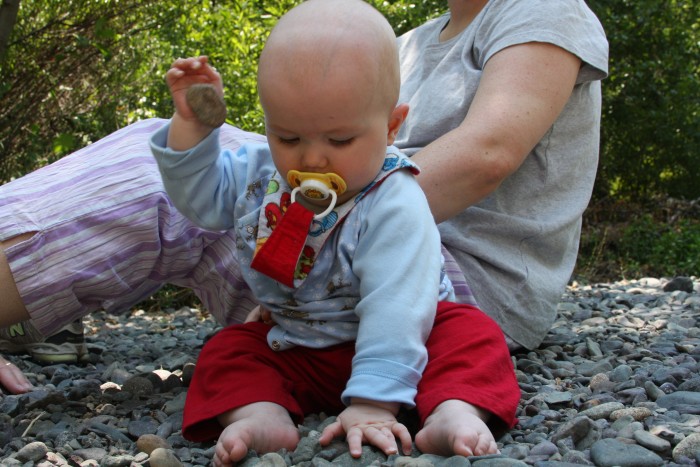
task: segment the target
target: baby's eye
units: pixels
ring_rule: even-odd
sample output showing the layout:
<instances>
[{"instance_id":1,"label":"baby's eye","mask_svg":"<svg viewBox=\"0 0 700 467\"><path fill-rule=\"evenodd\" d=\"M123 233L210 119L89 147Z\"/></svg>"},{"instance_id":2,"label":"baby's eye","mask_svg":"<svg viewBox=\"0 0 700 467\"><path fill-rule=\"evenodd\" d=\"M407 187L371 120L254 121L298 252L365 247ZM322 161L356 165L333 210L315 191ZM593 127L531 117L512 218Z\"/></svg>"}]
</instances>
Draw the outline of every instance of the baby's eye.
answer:
<instances>
[{"instance_id":1,"label":"baby's eye","mask_svg":"<svg viewBox=\"0 0 700 467\"><path fill-rule=\"evenodd\" d=\"M350 145L354 141L354 137L349 137L351 138L339 139L330 139L330 141L331 145L340 147Z\"/></svg>"},{"instance_id":2,"label":"baby's eye","mask_svg":"<svg viewBox=\"0 0 700 467\"><path fill-rule=\"evenodd\" d=\"M281 144L290 145L296 144L299 140L299 138L295 137L286 138L284 137L278 137L278 140Z\"/></svg>"}]
</instances>

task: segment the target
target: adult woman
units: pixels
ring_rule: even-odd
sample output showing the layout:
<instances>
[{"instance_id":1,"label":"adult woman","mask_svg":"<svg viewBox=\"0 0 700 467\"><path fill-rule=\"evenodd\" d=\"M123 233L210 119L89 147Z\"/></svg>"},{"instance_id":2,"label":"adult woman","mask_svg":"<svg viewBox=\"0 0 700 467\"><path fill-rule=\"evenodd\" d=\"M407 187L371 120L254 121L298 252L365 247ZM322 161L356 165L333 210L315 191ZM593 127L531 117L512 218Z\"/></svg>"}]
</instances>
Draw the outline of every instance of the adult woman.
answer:
<instances>
[{"instance_id":1,"label":"adult woman","mask_svg":"<svg viewBox=\"0 0 700 467\"><path fill-rule=\"evenodd\" d=\"M554 318L555 305L572 270L577 248L581 215L590 196L597 163L600 107L600 81L607 72L607 44L602 28L583 0L550 1L494 0L448 0L450 13L399 38L402 67L402 100L412 108L396 143L422 167L421 181L445 243L452 280L458 286L460 275L464 301L474 300L501 325L512 346L537 347ZM159 121L148 121L111 136L64 160L59 168L38 172L0 188L0 219L11 219L12 225L0 225L0 239L5 255L0 255L0 327L29 319L47 335L76 318L101 307L121 312L168 281L193 288L221 324L240 321L252 304L226 252L236 246L232 233L195 230L171 207L160 186L155 166L145 157L148 149L142 134L163 124ZM48 190L49 174L61 178L61 187L74 177L95 179L70 192L82 207L78 212L52 203L37 220L27 214L41 196L37 187ZM76 271L43 250L89 227L100 242L70 243L70 255L89 261ZM0 382L12 392L27 390L27 382L17 368L0 360ZM225 132L232 146L257 137L228 128ZM66 280L55 301L47 288L54 278ZM39 270L22 266L41 260ZM97 161L96 153L110 155ZM66 248L56 248L51 253L66 252Z\"/></svg>"}]
</instances>

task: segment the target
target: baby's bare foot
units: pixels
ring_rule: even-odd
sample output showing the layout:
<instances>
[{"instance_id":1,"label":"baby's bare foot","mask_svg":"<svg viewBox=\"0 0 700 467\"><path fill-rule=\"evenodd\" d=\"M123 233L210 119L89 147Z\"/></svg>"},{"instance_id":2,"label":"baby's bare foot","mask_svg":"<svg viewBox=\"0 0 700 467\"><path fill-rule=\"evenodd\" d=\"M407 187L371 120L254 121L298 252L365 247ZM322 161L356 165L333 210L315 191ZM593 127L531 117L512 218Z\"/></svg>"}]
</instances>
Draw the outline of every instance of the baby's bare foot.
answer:
<instances>
[{"instance_id":1,"label":"baby's bare foot","mask_svg":"<svg viewBox=\"0 0 700 467\"><path fill-rule=\"evenodd\" d=\"M284 448L293 451L299 441L299 433L285 408L271 402L260 402L241 407L219 417L219 422L226 426L219 438L215 448L214 465L218 467L227 467L242 459L246 456L249 449L253 449L258 453L274 452Z\"/></svg>"},{"instance_id":2,"label":"baby's bare foot","mask_svg":"<svg viewBox=\"0 0 700 467\"><path fill-rule=\"evenodd\" d=\"M484 420L488 419L490 414L470 404L457 400L448 400L437 406L435 410L428 416L423 427L417 434L415 438L415 444L421 452L444 456L459 455L465 456L493 454L498 452L496 442Z\"/></svg>"}]
</instances>

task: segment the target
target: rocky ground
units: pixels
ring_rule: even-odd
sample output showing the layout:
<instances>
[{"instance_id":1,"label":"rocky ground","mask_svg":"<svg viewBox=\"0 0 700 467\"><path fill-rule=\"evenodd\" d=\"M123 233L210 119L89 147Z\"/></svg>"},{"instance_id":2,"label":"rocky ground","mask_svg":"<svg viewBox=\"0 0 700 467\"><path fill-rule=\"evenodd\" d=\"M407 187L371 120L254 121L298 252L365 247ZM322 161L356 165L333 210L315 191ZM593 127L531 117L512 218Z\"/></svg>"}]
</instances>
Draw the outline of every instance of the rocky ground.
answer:
<instances>
[{"instance_id":1,"label":"rocky ground","mask_svg":"<svg viewBox=\"0 0 700 467\"><path fill-rule=\"evenodd\" d=\"M557 321L540 349L513 355L522 393L517 426L498 442L502 455L482 458L442 457L423 455L387 457L366 446L362 459L353 460L340 440L324 450L316 442L319 428L327 419L323 414L309 417L300 428L303 438L296 450L258 456L252 451L242 465L277 466L470 466L623 466L700 465L700 279L677 278L673 280L651 279L571 287L562 298ZM198 349L217 325L202 312L187 308L172 312L135 312L119 317L99 313L85 320L86 336L91 348L89 363L77 365L36 366L22 356L12 358L28 375L38 390L21 396L0 395L0 466L172 466L207 465L213 453L212 444L187 443L180 435L184 399Z\"/></svg>"}]
</instances>

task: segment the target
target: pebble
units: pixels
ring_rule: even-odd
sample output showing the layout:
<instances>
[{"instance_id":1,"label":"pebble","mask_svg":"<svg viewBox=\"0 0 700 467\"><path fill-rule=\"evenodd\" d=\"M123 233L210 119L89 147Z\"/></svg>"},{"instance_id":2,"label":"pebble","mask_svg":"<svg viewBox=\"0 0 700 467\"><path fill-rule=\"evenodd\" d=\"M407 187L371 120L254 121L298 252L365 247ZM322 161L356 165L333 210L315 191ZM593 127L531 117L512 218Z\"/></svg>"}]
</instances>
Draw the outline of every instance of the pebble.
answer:
<instances>
[{"instance_id":1,"label":"pebble","mask_svg":"<svg viewBox=\"0 0 700 467\"><path fill-rule=\"evenodd\" d=\"M144 434L138 438L136 442L136 446L138 451L143 452L149 455L156 449L159 448L170 449L170 447L166 440L156 435L150 434Z\"/></svg>"},{"instance_id":2,"label":"pebble","mask_svg":"<svg viewBox=\"0 0 700 467\"><path fill-rule=\"evenodd\" d=\"M653 414L649 408L645 407L630 407L613 411L610 415L610 420L614 420L613 421L625 416L629 416L638 421L642 421Z\"/></svg>"},{"instance_id":3,"label":"pebble","mask_svg":"<svg viewBox=\"0 0 700 467\"><path fill-rule=\"evenodd\" d=\"M657 454L639 445L628 444L614 439L602 439L594 444L591 449L591 460L599 467L655 467L664 465L664 460Z\"/></svg>"},{"instance_id":4,"label":"pebble","mask_svg":"<svg viewBox=\"0 0 700 467\"><path fill-rule=\"evenodd\" d=\"M656 452L664 452L669 450L671 446L670 442L644 430L638 430L634 432L634 440L642 446L652 450Z\"/></svg>"},{"instance_id":5,"label":"pebble","mask_svg":"<svg viewBox=\"0 0 700 467\"><path fill-rule=\"evenodd\" d=\"M186 95L188 104L191 106L193 111L200 121L202 123L212 128L218 128L225 122L226 116L226 107L223 98L218 95L212 85L204 84L198 84L190 87Z\"/></svg>"},{"instance_id":6,"label":"pebble","mask_svg":"<svg viewBox=\"0 0 700 467\"><path fill-rule=\"evenodd\" d=\"M48 452L48 447L42 442L32 442L22 447L16 454L15 458L22 462L28 462L26 461L36 462L45 457Z\"/></svg>"},{"instance_id":7,"label":"pebble","mask_svg":"<svg viewBox=\"0 0 700 467\"><path fill-rule=\"evenodd\" d=\"M593 419L593 420L609 418L615 412L625 409L625 405L620 402L608 402L598 405L596 405L588 409L582 411L579 415L587 417Z\"/></svg>"},{"instance_id":8,"label":"pebble","mask_svg":"<svg viewBox=\"0 0 700 467\"><path fill-rule=\"evenodd\" d=\"M149 463L151 467L182 467L183 465L180 461L171 450L164 448L158 447L150 454Z\"/></svg>"},{"instance_id":9,"label":"pebble","mask_svg":"<svg viewBox=\"0 0 700 467\"><path fill-rule=\"evenodd\" d=\"M673 459L677 462L681 463L689 459L691 460L697 457L700 452L700 433L691 433L676 445L673 450Z\"/></svg>"},{"instance_id":10,"label":"pebble","mask_svg":"<svg viewBox=\"0 0 700 467\"><path fill-rule=\"evenodd\" d=\"M295 450L259 455L251 450L241 466L349 467L354 466L469 467L533 466L537 467L694 465L700 464L700 281L696 277L671 279L654 278L589 285L572 284L563 295L552 330L538 349L513 354L522 395L517 425L497 441L501 455L465 458L457 455L447 458L413 451L410 456L388 456L366 445L360 459L352 459L342 438L323 448L317 443L319 432L335 418L313 413L300 425L301 441ZM198 350L219 326L203 311L187 309L148 312L135 310L121 317L98 312L84 320L90 357L86 364L38 366L22 355L10 357L38 388L25 395L0 395L0 465L21 467L78 466L188 467L211 464L214 442L194 443L181 438L182 413Z\"/></svg>"}]
</instances>

